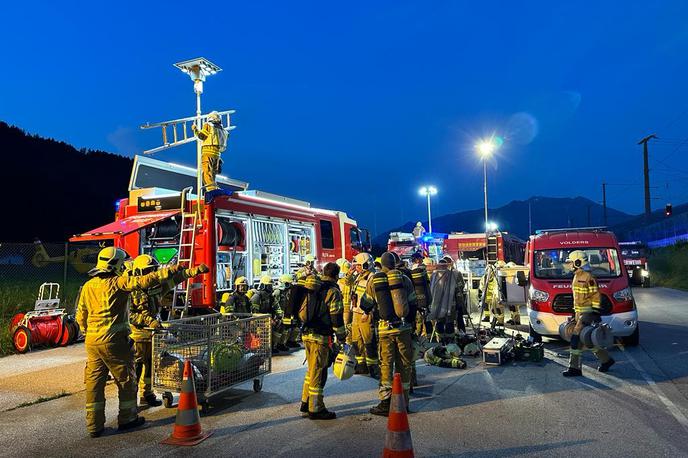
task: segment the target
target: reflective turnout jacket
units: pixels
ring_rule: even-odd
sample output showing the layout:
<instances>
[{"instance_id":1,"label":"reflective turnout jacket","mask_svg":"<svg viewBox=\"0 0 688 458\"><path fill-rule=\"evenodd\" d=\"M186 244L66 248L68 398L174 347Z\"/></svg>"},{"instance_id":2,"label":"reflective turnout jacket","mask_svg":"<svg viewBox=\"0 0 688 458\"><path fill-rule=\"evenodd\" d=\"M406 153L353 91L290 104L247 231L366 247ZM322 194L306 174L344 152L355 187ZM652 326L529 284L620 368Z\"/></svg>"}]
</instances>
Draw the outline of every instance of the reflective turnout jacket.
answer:
<instances>
[{"instance_id":1,"label":"reflective turnout jacket","mask_svg":"<svg viewBox=\"0 0 688 458\"><path fill-rule=\"evenodd\" d=\"M176 273L181 271L184 267L178 265L168 268L164 268L143 276L119 276L115 274L105 274L96 276L87 281L82 288L77 306L76 320L86 337L85 341L86 345L95 345L109 343L117 339L127 339L130 333L129 316L129 301L131 292L149 289L159 285Z\"/></svg>"},{"instance_id":2,"label":"reflective turnout jacket","mask_svg":"<svg viewBox=\"0 0 688 458\"><path fill-rule=\"evenodd\" d=\"M152 333L148 329L154 321L158 321L161 308L161 300L164 295L173 289L179 283L185 281L188 277L185 271L181 271L162 281L159 285L144 291L134 291L130 294L132 300L130 314L131 334L131 338L135 341L139 342L150 341L152 337Z\"/></svg>"},{"instance_id":3,"label":"reflective turnout jacket","mask_svg":"<svg viewBox=\"0 0 688 458\"><path fill-rule=\"evenodd\" d=\"M572 283L573 299L574 309L575 313L581 313L600 312L600 294L596 280L590 272L579 268L575 272Z\"/></svg>"},{"instance_id":4,"label":"reflective turnout jacket","mask_svg":"<svg viewBox=\"0 0 688 458\"><path fill-rule=\"evenodd\" d=\"M226 148L227 144L227 132L222 128L221 124L215 124L206 122L203 126L201 130L196 131L196 135L202 142L202 152L205 153L220 155Z\"/></svg>"},{"instance_id":5,"label":"reflective turnout jacket","mask_svg":"<svg viewBox=\"0 0 688 458\"><path fill-rule=\"evenodd\" d=\"M322 279L322 285L317 293L318 301L316 314L310 325L305 328L303 338L307 340L308 335L314 338L317 336L321 340L334 334L341 338L345 336L346 332L343 317L344 306L342 300L342 295L335 279L324 276Z\"/></svg>"}]
</instances>

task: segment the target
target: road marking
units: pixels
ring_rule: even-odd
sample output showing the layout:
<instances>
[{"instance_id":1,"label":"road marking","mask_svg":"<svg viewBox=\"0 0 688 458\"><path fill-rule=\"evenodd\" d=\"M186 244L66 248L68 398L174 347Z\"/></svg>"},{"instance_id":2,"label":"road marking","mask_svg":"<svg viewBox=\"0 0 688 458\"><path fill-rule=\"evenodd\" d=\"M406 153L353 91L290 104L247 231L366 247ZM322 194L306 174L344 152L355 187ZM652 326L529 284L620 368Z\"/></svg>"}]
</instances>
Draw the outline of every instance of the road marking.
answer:
<instances>
[{"instance_id":1,"label":"road marking","mask_svg":"<svg viewBox=\"0 0 688 458\"><path fill-rule=\"evenodd\" d=\"M622 350L628 359L635 368L642 376L655 394L666 407L675 419L688 431L688 419L678 407L675 403L668 399L661 389L656 383L650 374L644 370L633 356L622 347Z\"/></svg>"}]
</instances>

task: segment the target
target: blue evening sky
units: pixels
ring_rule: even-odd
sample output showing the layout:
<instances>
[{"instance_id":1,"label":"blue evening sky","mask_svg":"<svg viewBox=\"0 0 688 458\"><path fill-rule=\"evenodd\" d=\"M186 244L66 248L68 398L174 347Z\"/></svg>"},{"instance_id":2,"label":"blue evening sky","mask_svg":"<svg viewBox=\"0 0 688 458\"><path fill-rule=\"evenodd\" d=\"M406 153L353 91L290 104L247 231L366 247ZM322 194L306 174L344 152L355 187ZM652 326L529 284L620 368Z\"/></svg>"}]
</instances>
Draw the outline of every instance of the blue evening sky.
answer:
<instances>
[{"instance_id":1,"label":"blue evening sky","mask_svg":"<svg viewBox=\"0 0 688 458\"><path fill-rule=\"evenodd\" d=\"M642 212L642 152L636 141L654 131L662 138L650 146L654 206L688 201L688 90L688 1L549 1L231 2L5 2L0 26L4 68L0 75L0 119L36 134L130 156L159 142L157 134L138 130L139 124L192 115L195 108L191 81L172 66L174 62L204 55L225 70L207 81L203 110L235 108L238 114L224 165L228 175L251 182L252 187L305 200L322 207L345 210L365 226L381 231L411 219L425 218L425 203L416 190L426 182L440 188L432 208L436 215L482 207L482 168L472 149L477 138L495 132L506 139L499 156L490 167L490 201L495 206L536 195L555 196L581 195L601 201L601 181L609 181L608 205L632 213ZM158 155L163 159L193 165L193 146Z\"/></svg>"}]
</instances>

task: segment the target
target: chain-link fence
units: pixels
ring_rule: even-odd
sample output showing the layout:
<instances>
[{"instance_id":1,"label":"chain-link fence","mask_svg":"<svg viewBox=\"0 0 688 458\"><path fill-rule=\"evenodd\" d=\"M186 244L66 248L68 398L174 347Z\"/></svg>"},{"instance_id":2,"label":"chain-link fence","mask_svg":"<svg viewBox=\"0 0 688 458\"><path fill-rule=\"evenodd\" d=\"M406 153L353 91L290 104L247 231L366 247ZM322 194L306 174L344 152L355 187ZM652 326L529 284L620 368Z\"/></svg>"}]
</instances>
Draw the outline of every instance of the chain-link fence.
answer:
<instances>
[{"instance_id":1,"label":"chain-link fence","mask_svg":"<svg viewBox=\"0 0 688 458\"><path fill-rule=\"evenodd\" d=\"M51 282L60 284L60 305L70 314L74 313L77 294L81 285L88 279L87 273L94 265L100 246L96 243L80 243L76 244L62 243L43 243L38 241L33 243L0 243L0 354L5 354L13 351L9 333L9 322L14 315L34 308L39 288L42 283Z\"/></svg>"}]
</instances>

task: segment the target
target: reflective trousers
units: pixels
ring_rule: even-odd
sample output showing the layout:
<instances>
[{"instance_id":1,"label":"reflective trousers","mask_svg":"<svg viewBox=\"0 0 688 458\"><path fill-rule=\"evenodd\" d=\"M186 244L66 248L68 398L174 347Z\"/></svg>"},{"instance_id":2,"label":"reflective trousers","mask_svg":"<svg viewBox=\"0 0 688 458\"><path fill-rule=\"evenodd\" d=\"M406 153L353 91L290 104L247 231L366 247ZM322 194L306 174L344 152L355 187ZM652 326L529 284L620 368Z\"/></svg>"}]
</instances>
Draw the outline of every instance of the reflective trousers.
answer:
<instances>
[{"instance_id":1,"label":"reflective trousers","mask_svg":"<svg viewBox=\"0 0 688 458\"><path fill-rule=\"evenodd\" d=\"M329 348L327 344L316 339L310 339L308 335L304 335L303 340L306 352L307 370L304 379L302 394L302 402L308 402L310 413L317 413L325 408L323 397L324 387L327 379L327 375L329 355Z\"/></svg>"},{"instance_id":2,"label":"reflective trousers","mask_svg":"<svg viewBox=\"0 0 688 458\"><path fill-rule=\"evenodd\" d=\"M150 395L154 394L152 388L152 341L135 341L134 346L134 355L135 367L138 384L139 397L143 398Z\"/></svg>"},{"instance_id":3,"label":"reflective trousers","mask_svg":"<svg viewBox=\"0 0 688 458\"><path fill-rule=\"evenodd\" d=\"M569 366L571 368L578 369L582 369L582 353L584 349L583 343L580 340L580 333L584 327L599 321L599 317L595 314L583 313L576 313L575 316L576 323L574 327L571 339L571 344ZM604 348L594 347L591 350L593 353L601 363L606 363L610 360L608 353Z\"/></svg>"},{"instance_id":4,"label":"reflective trousers","mask_svg":"<svg viewBox=\"0 0 688 458\"><path fill-rule=\"evenodd\" d=\"M96 432L104 429L105 417L105 386L107 381L108 373L111 373L118 388L119 406L118 425L129 423L137 418L137 406L136 393L137 387L133 353L126 338L114 342L96 345L86 345L87 360L85 371L86 420L88 432Z\"/></svg>"},{"instance_id":5,"label":"reflective trousers","mask_svg":"<svg viewBox=\"0 0 688 458\"><path fill-rule=\"evenodd\" d=\"M216 178L220 161L220 155L204 151L202 151L201 161L202 177L203 185L206 192L218 189Z\"/></svg>"},{"instance_id":6,"label":"reflective trousers","mask_svg":"<svg viewBox=\"0 0 688 458\"><path fill-rule=\"evenodd\" d=\"M378 365L378 352L375 344L374 325L372 316L365 314L354 313L352 323L352 340L356 349L356 359L357 365L364 366L373 366Z\"/></svg>"},{"instance_id":7,"label":"reflective trousers","mask_svg":"<svg viewBox=\"0 0 688 458\"><path fill-rule=\"evenodd\" d=\"M393 376L395 372L400 373L405 397L408 406L409 393L411 377L413 357L412 335L410 330L400 330L396 331L380 333L379 340L380 366L380 375L379 396L380 400L385 400L391 398L392 390Z\"/></svg>"}]
</instances>

